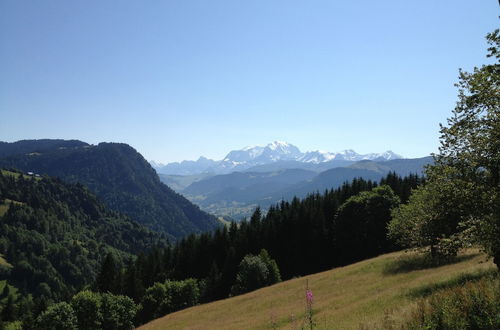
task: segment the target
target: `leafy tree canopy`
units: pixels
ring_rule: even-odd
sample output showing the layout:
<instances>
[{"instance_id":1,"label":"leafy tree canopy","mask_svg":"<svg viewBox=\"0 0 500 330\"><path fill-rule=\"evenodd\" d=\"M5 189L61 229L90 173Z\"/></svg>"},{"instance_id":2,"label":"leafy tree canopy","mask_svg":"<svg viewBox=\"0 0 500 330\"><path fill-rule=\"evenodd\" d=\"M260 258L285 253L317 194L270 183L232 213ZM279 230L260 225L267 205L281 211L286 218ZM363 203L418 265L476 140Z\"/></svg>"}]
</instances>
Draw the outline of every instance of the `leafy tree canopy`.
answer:
<instances>
[{"instance_id":1,"label":"leafy tree canopy","mask_svg":"<svg viewBox=\"0 0 500 330\"><path fill-rule=\"evenodd\" d=\"M500 122L500 32L497 30L487 35L488 47L488 57L493 59L493 63L474 68L473 72L460 71L458 86L458 102L446 124L441 126L441 132L439 153L435 156L435 164L427 167L428 185L418 190L410 200L410 204L402 207L394 213L394 222L389 226L391 235L407 246L421 246L427 243L434 247L438 246L450 253L455 253L458 246L469 243L479 243L494 259L496 265L500 264ZM416 228L415 232L411 233L411 228ZM445 246L454 247L446 250Z\"/></svg>"}]
</instances>

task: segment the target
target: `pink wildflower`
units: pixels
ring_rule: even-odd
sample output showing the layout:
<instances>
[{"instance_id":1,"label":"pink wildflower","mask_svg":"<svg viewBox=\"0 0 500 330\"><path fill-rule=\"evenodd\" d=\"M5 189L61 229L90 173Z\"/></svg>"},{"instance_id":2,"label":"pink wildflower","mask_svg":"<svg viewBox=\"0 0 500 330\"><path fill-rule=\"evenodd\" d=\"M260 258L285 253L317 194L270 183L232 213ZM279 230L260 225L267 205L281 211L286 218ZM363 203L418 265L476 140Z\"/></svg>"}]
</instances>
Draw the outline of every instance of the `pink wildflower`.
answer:
<instances>
[{"instance_id":1,"label":"pink wildflower","mask_svg":"<svg viewBox=\"0 0 500 330\"><path fill-rule=\"evenodd\" d=\"M313 300L313 295L312 291L308 290L306 292L306 297L308 304L311 304L312 306Z\"/></svg>"}]
</instances>

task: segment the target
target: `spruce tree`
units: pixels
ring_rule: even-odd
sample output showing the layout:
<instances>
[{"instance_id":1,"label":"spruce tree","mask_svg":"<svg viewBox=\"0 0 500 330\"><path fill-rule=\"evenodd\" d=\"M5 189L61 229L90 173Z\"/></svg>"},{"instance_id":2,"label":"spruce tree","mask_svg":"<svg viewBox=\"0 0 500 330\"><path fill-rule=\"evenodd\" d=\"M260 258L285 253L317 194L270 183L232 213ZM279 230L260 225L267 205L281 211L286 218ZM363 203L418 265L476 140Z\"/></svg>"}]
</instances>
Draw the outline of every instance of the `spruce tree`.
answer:
<instances>
[{"instance_id":1,"label":"spruce tree","mask_svg":"<svg viewBox=\"0 0 500 330\"><path fill-rule=\"evenodd\" d=\"M115 258L111 252L109 252L103 262L99 273L96 279L96 289L100 292L106 293L107 292L115 292L117 275L117 270Z\"/></svg>"},{"instance_id":2,"label":"spruce tree","mask_svg":"<svg viewBox=\"0 0 500 330\"><path fill-rule=\"evenodd\" d=\"M16 306L12 295L9 295L7 299L6 303L3 309L2 310L2 320L7 321L12 321L16 320L17 316L16 310Z\"/></svg>"}]
</instances>

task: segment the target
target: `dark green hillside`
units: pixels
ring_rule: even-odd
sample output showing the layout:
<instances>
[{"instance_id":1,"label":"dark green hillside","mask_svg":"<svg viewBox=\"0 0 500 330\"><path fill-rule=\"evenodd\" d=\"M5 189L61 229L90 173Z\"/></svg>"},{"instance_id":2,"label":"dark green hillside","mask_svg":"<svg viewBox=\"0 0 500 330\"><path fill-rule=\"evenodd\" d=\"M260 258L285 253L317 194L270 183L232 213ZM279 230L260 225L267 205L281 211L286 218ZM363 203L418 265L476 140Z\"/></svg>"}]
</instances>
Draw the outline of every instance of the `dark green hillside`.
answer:
<instances>
[{"instance_id":1,"label":"dark green hillside","mask_svg":"<svg viewBox=\"0 0 500 330\"><path fill-rule=\"evenodd\" d=\"M85 185L112 209L126 214L136 221L156 230L162 231L174 238L182 237L188 234L211 230L217 227L218 223L215 218L202 211L182 196L176 193L160 181L157 174L147 161L134 149L126 144L112 143L101 143L95 147L86 145L78 148L52 149L42 153L23 153L0 159L0 167L11 168L59 177L67 182L74 183L78 182Z\"/></svg>"},{"instance_id":2,"label":"dark green hillside","mask_svg":"<svg viewBox=\"0 0 500 330\"><path fill-rule=\"evenodd\" d=\"M283 189L299 182L305 181L313 178L316 174L315 172L299 169L288 169L274 172L235 172L225 175L218 175L193 183L182 192L191 195L203 195L210 196L211 200L216 201L228 196L237 201L246 201L255 199L263 195L269 194L277 190ZM230 194L225 191L238 191L237 196L232 193Z\"/></svg>"},{"instance_id":3,"label":"dark green hillside","mask_svg":"<svg viewBox=\"0 0 500 330\"><path fill-rule=\"evenodd\" d=\"M122 260L140 252L149 250L154 246L166 246L165 236L154 232L107 208L81 184L67 184L58 179L47 177L37 179L2 170L0 174L0 203L6 210L0 218L0 254L13 267L0 273L0 280L6 280L24 293L32 293L35 297L42 296L49 299L60 300L74 293L85 285L92 283L105 255L111 251Z\"/></svg>"},{"instance_id":4,"label":"dark green hillside","mask_svg":"<svg viewBox=\"0 0 500 330\"><path fill-rule=\"evenodd\" d=\"M38 140L23 140L11 143L3 142L0 141L0 157L4 157L18 154L35 153L40 153L52 150L61 149L69 149L83 147L89 145L84 142L76 140L46 139L40 139Z\"/></svg>"}]
</instances>

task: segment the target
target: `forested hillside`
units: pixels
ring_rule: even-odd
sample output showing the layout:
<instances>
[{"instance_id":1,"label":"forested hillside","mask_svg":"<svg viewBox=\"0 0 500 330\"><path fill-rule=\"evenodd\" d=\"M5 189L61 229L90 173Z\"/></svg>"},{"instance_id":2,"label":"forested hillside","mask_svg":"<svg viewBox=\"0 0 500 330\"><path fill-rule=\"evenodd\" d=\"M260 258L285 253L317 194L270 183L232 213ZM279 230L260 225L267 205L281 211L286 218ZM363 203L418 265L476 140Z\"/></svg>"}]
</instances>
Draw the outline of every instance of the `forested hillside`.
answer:
<instances>
[{"instance_id":1,"label":"forested hillside","mask_svg":"<svg viewBox=\"0 0 500 330\"><path fill-rule=\"evenodd\" d=\"M85 144L69 148L61 147L61 140L53 143L54 148L46 147L52 145L46 140L20 142L4 145L2 149L9 150L9 156L0 159L0 168L14 168L39 174L46 174L59 177L67 182L84 184L104 202L107 206L116 211L124 213L134 220L156 230L164 232L171 238L178 238L193 233L198 233L214 229L218 226L217 220L159 181L157 174L143 157L134 149L126 144L112 143L101 143L95 146ZM12 145L19 146L18 152L14 151Z\"/></svg>"},{"instance_id":2,"label":"forested hillside","mask_svg":"<svg viewBox=\"0 0 500 330\"><path fill-rule=\"evenodd\" d=\"M67 184L58 179L47 177L37 178L23 175L19 173L1 170L0 178L0 253L11 266L0 269L0 280L6 280L11 285L17 288L22 295L31 294L36 298L58 300L67 298L86 285L92 284L104 257L110 252L114 253L118 259L124 261L138 253L150 250L153 246L166 246L166 237L132 221L127 217L110 210L85 188L80 184Z\"/></svg>"},{"instance_id":3,"label":"forested hillside","mask_svg":"<svg viewBox=\"0 0 500 330\"><path fill-rule=\"evenodd\" d=\"M78 291L87 287L100 292L129 296L133 314L128 316L127 321L137 313L135 323L139 324L173 311L201 302L211 301L247 291L285 279L312 273L377 255L394 249L393 243L386 238L386 225L390 218L390 210L407 199L411 190L421 183L422 179L416 176L403 178L391 173L379 183L358 179L337 189L314 194L302 200L296 198L272 207L264 217L258 208L249 221L221 228L212 233L192 235L179 241L173 246L166 245L165 238L107 208L81 184L68 184L58 179L2 170L0 177L0 252L2 263L0 280L7 289L5 296L10 298L0 303L3 321L22 319L25 324L34 324L57 308L77 309L77 306L54 305L44 312L53 303L87 295ZM256 266L265 268L265 276L256 282L246 282L243 268ZM25 318L17 312L26 308L31 318ZM162 296L170 302L162 304L158 295ZM137 310L132 300L143 308Z\"/></svg>"},{"instance_id":4,"label":"forested hillside","mask_svg":"<svg viewBox=\"0 0 500 330\"><path fill-rule=\"evenodd\" d=\"M280 278L284 280L344 265L394 250L396 246L387 237L387 224L391 218L390 211L402 202L406 202L412 190L422 183L423 179L414 175L402 178L392 173L379 182L357 179L337 189L309 195L303 199L296 198L289 202L283 202L273 207L264 216L258 208L249 220L200 235L192 235L177 242L174 246L155 250L145 256L140 256L135 262L124 269L115 269L115 274L124 273L140 290L131 291L125 286L115 292L129 295L144 306L151 306L140 315L139 322L145 322L175 309L162 309L160 296L168 294L168 290L157 285L174 280L181 281L192 278L195 282L190 282L196 293L185 295L197 297L194 301L206 302L227 297L238 292L238 285L248 268L252 278L262 277L260 286L266 285L265 279L274 267L265 267L266 260L274 260ZM249 258L249 266L243 266L244 261ZM255 282L246 284L255 289ZM264 262L253 259L259 255Z\"/></svg>"},{"instance_id":5,"label":"forested hillside","mask_svg":"<svg viewBox=\"0 0 500 330\"><path fill-rule=\"evenodd\" d=\"M21 140L16 142L10 143L0 141L0 157L5 157L13 155L21 154L34 153L42 153L48 151L60 149L69 149L90 146L86 143L81 141L75 140L49 139L39 139L37 140Z\"/></svg>"}]
</instances>

